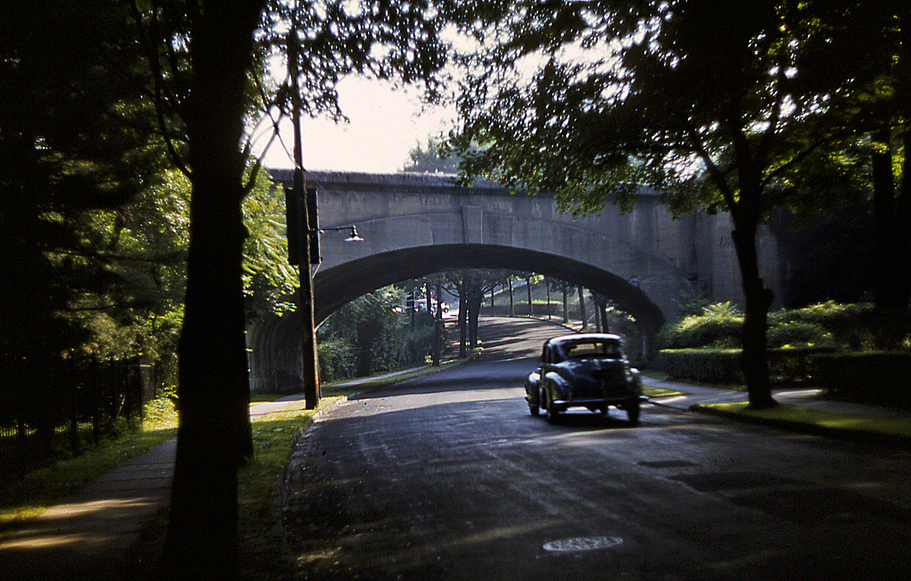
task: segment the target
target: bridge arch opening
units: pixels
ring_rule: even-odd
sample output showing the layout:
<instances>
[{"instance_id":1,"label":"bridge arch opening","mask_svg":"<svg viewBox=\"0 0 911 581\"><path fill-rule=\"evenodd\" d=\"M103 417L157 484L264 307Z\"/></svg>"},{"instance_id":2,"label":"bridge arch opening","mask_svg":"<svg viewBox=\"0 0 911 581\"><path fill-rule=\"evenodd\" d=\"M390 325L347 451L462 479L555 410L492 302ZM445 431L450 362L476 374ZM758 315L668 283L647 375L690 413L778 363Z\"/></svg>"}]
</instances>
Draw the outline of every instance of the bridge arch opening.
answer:
<instances>
[{"instance_id":1,"label":"bridge arch opening","mask_svg":"<svg viewBox=\"0 0 911 581\"><path fill-rule=\"evenodd\" d=\"M665 320L660 308L638 287L623 278L585 263L564 257L521 248L483 244L448 244L410 247L371 255L318 271L314 277L314 302L316 323L321 323L339 308L365 294L390 285L444 271L478 269L498 269L533 272L579 285L606 296L635 318L643 341L643 355L648 358L655 356L655 336ZM252 388L256 391L292 391L300 387L300 319L292 314L282 317L267 317L248 333Z\"/></svg>"},{"instance_id":2,"label":"bridge arch opening","mask_svg":"<svg viewBox=\"0 0 911 581\"><path fill-rule=\"evenodd\" d=\"M453 244L420 246L376 254L317 272L314 278L315 312L317 322L321 322L344 304L378 288L444 271L468 269L501 269L534 272L580 285L609 298L636 318L644 337L653 338L665 321L664 315L658 307L641 289L620 277L587 264L560 256L512 247L481 244Z\"/></svg>"}]
</instances>

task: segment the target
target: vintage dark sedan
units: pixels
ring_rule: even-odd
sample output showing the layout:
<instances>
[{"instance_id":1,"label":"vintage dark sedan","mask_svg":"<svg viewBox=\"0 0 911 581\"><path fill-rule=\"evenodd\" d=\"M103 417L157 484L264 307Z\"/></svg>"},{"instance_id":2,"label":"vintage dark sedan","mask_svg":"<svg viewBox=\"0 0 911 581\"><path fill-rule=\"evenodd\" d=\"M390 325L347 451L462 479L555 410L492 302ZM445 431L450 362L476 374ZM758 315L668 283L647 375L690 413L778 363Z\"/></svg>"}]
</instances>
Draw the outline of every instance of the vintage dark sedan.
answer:
<instances>
[{"instance_id":1,"label":"vintage dark sedan","mask_svg":"<svg viewBox=\"0 0 911 581\"><path fill-rule=\"evenodd\" d=\"M556 422L560 414L571 407L585 407L592 411L607 414L609 406L613 405L626 411L629 421L635 424L639 419L642 388L638 370L630 367L624 352L622 339L618 335L608 334L583 333L555 337L545 342L539 368L528 376L526 383L526 398L532 415L538 416L541 409L546 411L549 421Z\"/></svg>"}]
</instances>

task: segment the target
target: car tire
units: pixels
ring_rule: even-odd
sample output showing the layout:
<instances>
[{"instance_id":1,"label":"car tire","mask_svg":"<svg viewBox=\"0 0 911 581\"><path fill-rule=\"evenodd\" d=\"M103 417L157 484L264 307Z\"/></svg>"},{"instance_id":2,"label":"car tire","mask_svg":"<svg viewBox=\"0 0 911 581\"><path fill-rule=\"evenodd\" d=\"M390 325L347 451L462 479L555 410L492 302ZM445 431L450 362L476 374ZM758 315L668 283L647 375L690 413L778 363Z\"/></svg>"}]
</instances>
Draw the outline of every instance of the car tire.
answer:
<instances>
[{"instance_id":1,"label":"car tire","mask_svg":"<svg viewBox=\"0 0 911 581\"><path fill-rule=\"evenodd\" d=\"M547 419L550 424L558 424L560 421L560 412L555 407L552 403L549 397L545 399L546 403Z\"/></svg>"},{"instance_id":2,"label":"car tire","mask_svg":"<svg viewBox=\"0 0 911 581\"><path fill-rule=\"evenodd\" d=\"M530 413L532 416L537 417L540 415L540 408L538 404L537 403L535 404L529 403L529 407Z\"/></svg>"},{"instance_id":3,"label":"car tire","mask_svg":"<svg viewBox=\"0 0 911 581\"><path fill-rule=\"evenodd\" d=\"M634 425L638 425L641 408L639 400L635 400L627 404L626 409L627 414L628 418L630 424Z\"/></svg>"}]
</instances>

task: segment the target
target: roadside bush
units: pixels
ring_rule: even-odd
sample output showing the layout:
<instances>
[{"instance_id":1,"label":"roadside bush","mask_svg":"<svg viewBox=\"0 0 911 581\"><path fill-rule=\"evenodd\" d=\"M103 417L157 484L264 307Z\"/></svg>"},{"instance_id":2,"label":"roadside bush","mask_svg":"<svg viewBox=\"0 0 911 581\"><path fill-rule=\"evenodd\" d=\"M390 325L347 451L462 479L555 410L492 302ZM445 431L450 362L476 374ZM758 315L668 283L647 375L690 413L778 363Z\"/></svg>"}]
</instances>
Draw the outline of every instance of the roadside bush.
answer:
<instances>
[{"instance_id":1,"label":"roadside bush","mask_svg":"<svg viewBox=\"0 0 911 581\"><path fill-rule=\"evenodd\" d=\"M719 348L729 348L738 347L740 343L740 336L744 317L736 311L715 312L704 309L702 314L687 316L674 323L666 324L659 333L658 337L659 347L669 349L685 349L702 347Z\"/></svg>"},{"instance_id":2,"label":"roadside bush","mask_svg":"<svg viewBox=\"0 0 911 581\"><path fill-rule=\"evenodd\" d=\"M354 374L356 367L356 354L354 348L346 339L336 338L318 342L319 371L321 380L327 382L336 381L350 377Z\"/></svg>"},{"instance_id":3,"label":"roadside bush","mask_svg":"<svg viewBox=\"0 0 911 581\"><path fill-rule=\"evenodd\" d=\"M816 323L796 320L771 325L768 330L768 347L773 348L799 347L808 346L835 345L834 336L821 325Z\"/></svg>"},{"instance_id":4,"label":"roadside bush","mask_svg":"<svg viewBox=\"0 0 911 581\"><path fill-rule=\"evenodd\" d=\"M820 384L828 396L839 399L868 402L907 408L911 407L911 353L903 352L865 352L863 353L835 353L816 356L813 360L819 371Z\"/></svg>"},{"instance_id":5,"label":"roadside bush","mask_svg":"<svg viewBox=\"0 0 911 581\"><path fill-rule=\"evenodd\" d=\"M769 323L773 328L778 325L794 323L813 324L820 326L831 335L831 343L852 350L859 350L864 346L872 343L873 331L873 305L869 303L841 304L831 301L798 309L784 310L770 314Z\"/></svg>"},{"instance_id":6,"label":"roadside bush","mask_svg":"<svg viewBox=\"0 0 911 581\"><path fill-rule=\"evenodd\" d=\"M741 349L667 349L659 351L658 362L658 367L673 377L700 382L715 383L742 383L743 379L740 365Z\"/></svg>"},{"instance_id":7,"label":"roadside bush","mask_svg":"<svg viewBox=\"0 0 911 581\"><path fill-rule=\"evenodd\" d=\"M787 346L836 346L853 350L858 350L872 342L873 307L870 303L840 304L829 302L798 309L784 310L769 314L769 347L774 348ZM703 308L700 314L687 316L675 322L666 324L658 335L658 347L667 349L706 348L734 348L740 346L743 317L730 303L717 303Z\"/></svg>"}]
</instances>

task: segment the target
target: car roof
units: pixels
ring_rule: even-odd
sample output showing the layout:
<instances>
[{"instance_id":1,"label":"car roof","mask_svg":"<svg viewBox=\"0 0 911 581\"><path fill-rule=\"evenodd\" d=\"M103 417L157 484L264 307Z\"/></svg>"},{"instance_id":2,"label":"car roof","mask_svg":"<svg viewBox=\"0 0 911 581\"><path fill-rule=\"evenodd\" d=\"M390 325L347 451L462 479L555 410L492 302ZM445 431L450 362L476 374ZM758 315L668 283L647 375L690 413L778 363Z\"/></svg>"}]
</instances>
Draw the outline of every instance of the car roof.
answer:
<instances>
[{"instance_id":1,"label":"car roof","mask_svg":"<svg viewBox=\"0 0 911 581\"><path fill-rule=\"evenodd\" d=\"M603 341L604 342L622 342L622 339L619 335L606 333L577 333L573 334L563 335L551 338L547 342L548 345L553 345L568 342Z\"/></svg>"}]
</instances>

